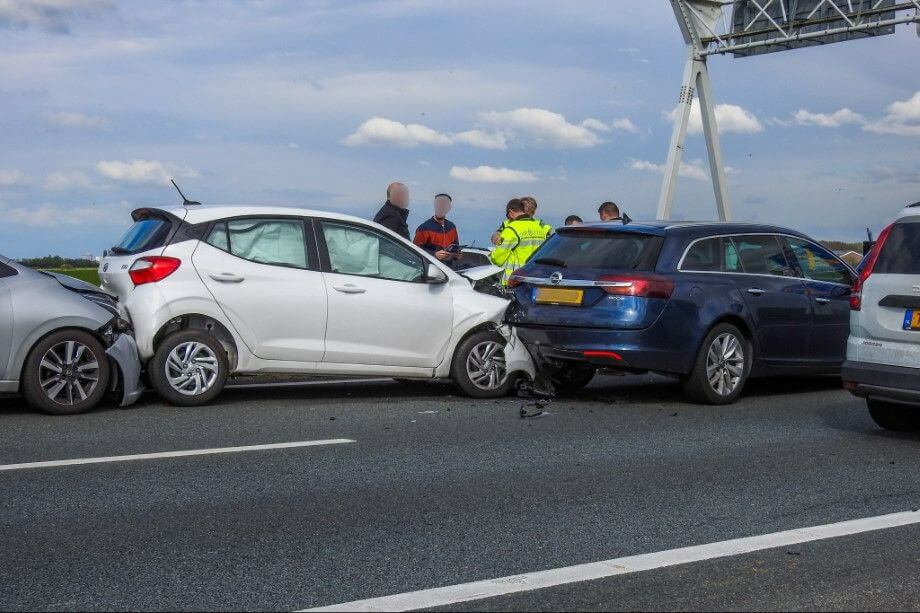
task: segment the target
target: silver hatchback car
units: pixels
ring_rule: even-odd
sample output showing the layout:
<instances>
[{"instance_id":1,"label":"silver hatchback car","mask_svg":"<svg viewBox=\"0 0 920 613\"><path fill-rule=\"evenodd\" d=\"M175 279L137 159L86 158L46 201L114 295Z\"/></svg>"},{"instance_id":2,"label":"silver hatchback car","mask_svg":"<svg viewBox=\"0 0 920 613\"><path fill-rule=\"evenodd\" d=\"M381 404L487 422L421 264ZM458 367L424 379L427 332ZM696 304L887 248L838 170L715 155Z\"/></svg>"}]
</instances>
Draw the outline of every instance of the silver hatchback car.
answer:
<instances>
[{"instance_id":1,"label":"silver hatchback car","mask_svg":"<svg viewBox=\"0 0 920 613\"><path fill-rule=\"evenodd\" d=\"M118 391L121 406L131 404L141 393L139 360L135 343L126 320L122 316L116 299L93 285L66 276L36 271L0 256L0 392L12 393L21 392L31 407L47 413L61 415L81 413L94 407L108 391Z\"/></svg>"}]
</instances>

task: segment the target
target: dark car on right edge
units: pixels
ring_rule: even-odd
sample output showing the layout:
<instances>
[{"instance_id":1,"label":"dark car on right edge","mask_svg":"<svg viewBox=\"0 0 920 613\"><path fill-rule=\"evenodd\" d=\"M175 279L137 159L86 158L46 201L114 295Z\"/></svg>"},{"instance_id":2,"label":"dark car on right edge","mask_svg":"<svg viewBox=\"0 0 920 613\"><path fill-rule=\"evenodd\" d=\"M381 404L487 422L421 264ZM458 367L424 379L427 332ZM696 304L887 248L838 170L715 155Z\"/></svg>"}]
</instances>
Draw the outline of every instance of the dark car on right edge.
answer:
<instances>
[{"instance_id":1,"label":"dark car on right edge","mask_svg":"<svg viewBox=\"0 0 920 613\"><path fill-rule=\"evenodd\" d=\"M803 233L775 226L711 222L611 222L560 228L508 282L514 297L508 316L526 346L553 375L558 387L571 389L587 384L598 369L678 375L687 394L701 403L726 404L737 399L749 377L839 373L845 357L849 325L851 288L856 274L846 263Z\"/></svg>"}]
</instances>

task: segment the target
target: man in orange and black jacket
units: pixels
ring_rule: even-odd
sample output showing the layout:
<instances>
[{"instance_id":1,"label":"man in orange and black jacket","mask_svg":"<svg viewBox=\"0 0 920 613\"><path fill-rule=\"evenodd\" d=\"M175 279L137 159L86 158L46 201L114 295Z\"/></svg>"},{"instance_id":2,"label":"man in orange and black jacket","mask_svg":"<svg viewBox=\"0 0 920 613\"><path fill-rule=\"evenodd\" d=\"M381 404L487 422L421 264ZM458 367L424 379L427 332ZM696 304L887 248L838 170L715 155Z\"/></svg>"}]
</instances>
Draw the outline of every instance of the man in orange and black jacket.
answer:
<instances>
[{"instance_id":1,"label":"man in orange and black jacket","mask_svg":"<svg viewBox=\"0 0 920 613\"><path fill-rule=\"evenodd\" d=\"M413 242L433 255L440 260L452 266L460 257L459 248L459 236L455 224L447 219L447 215L450 211L452 206L452 198L447 194L438 194L434 201L434 215L420 225L416 231Z\"/></svg>"}]
</instances>

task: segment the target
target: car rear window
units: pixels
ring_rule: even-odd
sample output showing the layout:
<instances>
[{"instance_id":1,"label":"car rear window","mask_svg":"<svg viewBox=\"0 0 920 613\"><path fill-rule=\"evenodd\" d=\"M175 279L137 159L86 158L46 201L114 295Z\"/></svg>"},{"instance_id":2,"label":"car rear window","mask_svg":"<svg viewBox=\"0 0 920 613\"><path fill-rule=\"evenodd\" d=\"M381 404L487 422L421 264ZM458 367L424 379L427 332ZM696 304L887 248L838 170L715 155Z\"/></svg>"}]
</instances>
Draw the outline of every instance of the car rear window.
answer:
<instances>
[{"instance_id":1,"label":"car rear window","mask_svg":"<svg viewBox=\"0 0 920 613\"><path fill-rule=\"evenodd\" d=\"M12 268L13 267L7 265L0 261L0 278L15 276L17 273L16 269Z\"/></svg>"},{"instance_id":2,"label":"car rear window","mask_svg":"<svg viewBox=\"0 0 920 613\"><path fill-rule=\"evenodd\" d=\"M660 237L638 233L583 231L569 231L552 236L533 257L532 261L540 259L562 261L568 268L599 268L617 270L636 270L649 271L654 270L663 241Z\"/></svg>"},{"instance_id":3,"label":"car rear window","mask_svg":"<svg viewBox=\"0 0 920 613\"><path fill-rule=\"evenodd\" d=\"M136 221L112 250L116 255L135 254L164 246L167 242L172 225L167 219L158 217L149 217Z\"/></svg>"},{"instance_id":4,"label":"car rear window","mask_svg":"<svg viewBox=\"0 0 920 613\"><path fill-rule=\"evenodd\" d=\"M893 226L890 234L885 242L873 272L875 274L920 274L920 223L900 223Z\"/></svg>"}]
</instances>

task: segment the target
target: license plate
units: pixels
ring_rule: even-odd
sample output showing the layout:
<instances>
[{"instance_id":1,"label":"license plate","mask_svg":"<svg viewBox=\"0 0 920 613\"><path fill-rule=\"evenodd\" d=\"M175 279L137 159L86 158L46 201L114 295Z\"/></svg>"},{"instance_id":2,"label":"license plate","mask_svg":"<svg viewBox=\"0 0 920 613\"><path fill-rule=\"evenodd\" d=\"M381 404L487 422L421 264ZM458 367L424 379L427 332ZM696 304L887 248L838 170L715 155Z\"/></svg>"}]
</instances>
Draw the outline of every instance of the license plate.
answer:
<instances>
[{"instance_id":1,"label":"license plate","mask_svg":"<svg viewBox=\"0 0 920 613\"><path fill-rule=\"evenodd\" d=\"M534 288L534 301L538 304L550 304L570 306L581 306L584 295L584 290L552 288L541 288Z\"/></svg>"},{"instance_id":2,"label":"license plate","mask_svg":"<svg viewBox=\"0 0 920 613\"><path fill-rule=\"evenodd\" d=\"M920 310L913 309L906 311L904 320L903 329L906 330L920 330Z\"/></svg>"}]
</instances>

